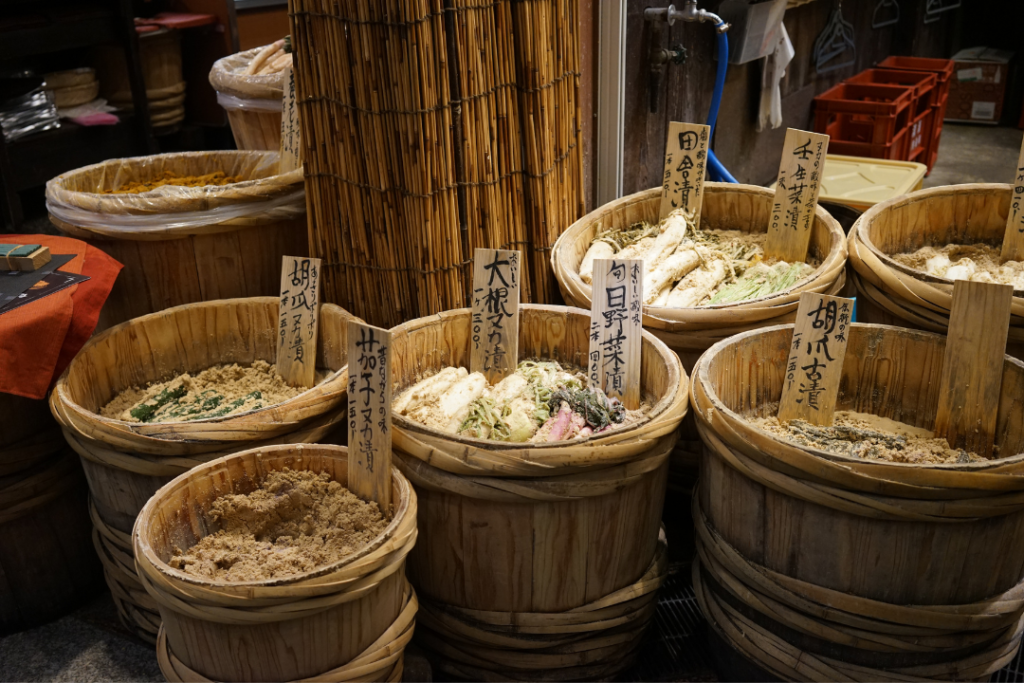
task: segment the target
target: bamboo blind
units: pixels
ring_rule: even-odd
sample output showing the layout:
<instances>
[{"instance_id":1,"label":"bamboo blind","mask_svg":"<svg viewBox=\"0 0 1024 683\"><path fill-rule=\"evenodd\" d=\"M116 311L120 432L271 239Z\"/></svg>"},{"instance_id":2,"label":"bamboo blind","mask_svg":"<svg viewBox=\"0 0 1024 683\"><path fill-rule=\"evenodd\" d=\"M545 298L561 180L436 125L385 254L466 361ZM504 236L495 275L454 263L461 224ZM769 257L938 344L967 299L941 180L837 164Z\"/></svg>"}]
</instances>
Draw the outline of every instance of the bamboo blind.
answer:
<instances>
[{"instance_id":1,"label":"bamboo blind","mask_svg":"<svg viewBox=\"0 0 1024 683\"><path fill-rule=\"evenodd\" d=\"M298 106L303 137L311 254L323 260L324 297L372 323L385 326L469 304L473 250L478 247L518 249L523 252L523 301L553 302L559 295L549 262L550 250L559 234L584 212L579 107L578 0L289 0Z\"/></svg>"}]
</instances>

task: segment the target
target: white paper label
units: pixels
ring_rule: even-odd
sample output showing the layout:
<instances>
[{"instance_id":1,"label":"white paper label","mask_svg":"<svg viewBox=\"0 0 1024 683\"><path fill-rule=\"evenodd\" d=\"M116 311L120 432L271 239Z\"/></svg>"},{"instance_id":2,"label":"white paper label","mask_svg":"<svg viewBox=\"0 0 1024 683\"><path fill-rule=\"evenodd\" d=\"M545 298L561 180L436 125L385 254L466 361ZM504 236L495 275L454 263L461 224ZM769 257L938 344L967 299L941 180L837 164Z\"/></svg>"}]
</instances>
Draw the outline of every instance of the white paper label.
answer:
<instances>
[{"instance_id":1,"label":"white paper label","mask_svg":"<svg viewBox=\"0 0 1024 683\"><path fill-rule=\"evenodd\" d=\"M996 104L995 102L979 102L975 101L972 105L971 119L979 119L990 120L994 119Z\"/></svg>"},{"instance_id":2,"label":"white paper label","mask_svg":"<svg viewBox=\"0 0 1024 683\"><path fill-rule=\"evenodd\" d=\"M983 75L983 71L981 67L976 67L974 68L958 70L957 75L959 82L969 82L982 80Z\"/></svg>"}]
</instances>

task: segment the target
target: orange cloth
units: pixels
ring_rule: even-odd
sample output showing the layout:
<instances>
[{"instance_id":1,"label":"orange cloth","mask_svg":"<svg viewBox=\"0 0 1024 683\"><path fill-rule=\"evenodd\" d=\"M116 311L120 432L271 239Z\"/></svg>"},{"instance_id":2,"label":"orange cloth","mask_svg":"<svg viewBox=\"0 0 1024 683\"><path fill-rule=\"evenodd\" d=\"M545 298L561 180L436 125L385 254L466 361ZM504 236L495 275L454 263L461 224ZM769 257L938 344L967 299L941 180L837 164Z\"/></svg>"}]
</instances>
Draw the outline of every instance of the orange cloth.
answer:
<instances>
[{"instance_id":1,"label":"orange cloth","mask_svg":"<svg viewBox=\"0 0 1024 683\"><path fill-rule=\"evenodd\" d=\"M0 314L0 392L36 399L44 399L49 389L94 331L101 310L123 265L102 252L77 239L44 235L6 235L2 238L8 242L49 246L52 255L77 254L70 262L60 267L58 271L86 275L90 280L64 289L9 312Z\"/></svg>"}]
</instances>

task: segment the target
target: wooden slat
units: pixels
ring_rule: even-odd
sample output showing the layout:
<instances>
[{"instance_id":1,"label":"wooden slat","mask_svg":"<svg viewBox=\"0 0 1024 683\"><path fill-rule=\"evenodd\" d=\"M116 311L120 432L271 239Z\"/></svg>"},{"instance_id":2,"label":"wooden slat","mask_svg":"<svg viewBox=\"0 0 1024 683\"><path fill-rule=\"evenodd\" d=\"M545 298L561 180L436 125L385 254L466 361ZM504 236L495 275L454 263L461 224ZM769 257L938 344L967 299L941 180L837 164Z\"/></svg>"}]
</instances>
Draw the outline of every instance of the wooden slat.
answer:
<instances>
[{"instance_id":1,"label":"wooden slat","mask_svg":"<svg viewBox=\"0 0 1024 683\"><path fill-rule=\"evenodd\" d=\"M1024 260L1024 143L1022 143L1021 151L1019 157L1012 184L1013 188L1002 246L1001 261L1013 260L1018 261Z\"/></svg>"},{"instance_id":2,"label":"wooden slat","mask_svg":"<svg viewBox=\"0 0 1024 683\"><path fill-rule=\"evenodd\" d=\"M490 383L495 384L514 372L518 363L519 314L520 292L520 251L489 249L476 249L474 257L474 271L472 305L472 326L470 372L483 372Z\"/></svg>"},{"instance_id":3,"label":"wooden slat","mask_svg":"<svg viewBox=\"0 0 1024 683\"><path fill-rule=\"evenodd\" d=\"M770 259L777 259L791 263L805 261L820 189L821 173L828 148L829 136L790 128L787 130L780 165L776 190L765 248L765 256Z\"/></svg>"},{"instance_id":4,"label":"wooden slat","mask_svg":"<svg viewBox=\"0 0 1024 683\"><path fill-rule=\"evenodd\" d=\"M315 259L284 256L282 261L276 371L290 386L313 387L316 368L316 348L319 320L319 300L320 260Z\"/></svg>"},{"instance_id":5,"label":"wooden slat","mask_svg":"<svg viewBox=\"0 0 1024 683\"><path fill-rule=\"evenodd\" d=\"M391 335L387 330L351 321L348 326L349 389L348 396L349 431L349 454L348 489L363 499L377 502L381 512L387 516L391 515L392 418Z\"/></svg>"},{"instance_id":6,"label":"wooden slat","mask_svg":"<svg viewBox=\"0 0 1024 683\"><path fill-rule=\"evenodd\" d=\"M299 118L296 104L295 83L295 76L292 67L288 66L283 71L283 86L279 173L283 173L297 169L302 165L302 148Z\"/></svg>"},{"instance_id":7,"label":"wooden slat","mask_svg":"<svg viewBox=\"0 0 1024 683\"><path fill-rule=\"evenodd\" d=\"M640 407L640 377L642 334L643 259L622 260L598 259L594 262L593 279L594 302L592 306L588 374L591 383L602 388L609 397L617 398L631 411Z\"/></svg>"},{"instance_id":8,"label":"wooden slat","mask_svg":"<svg viewBox=\"0 0 1024 683\"><path fill-rule=\"evenodd\" d=\"M694 211L694 224L699 227L706 173L708 140L710 133L709 125L673 122L669 124L667 139L660 211L660 216L663 220L671 211L681 208Z\"/></svg>"}]
</instances>

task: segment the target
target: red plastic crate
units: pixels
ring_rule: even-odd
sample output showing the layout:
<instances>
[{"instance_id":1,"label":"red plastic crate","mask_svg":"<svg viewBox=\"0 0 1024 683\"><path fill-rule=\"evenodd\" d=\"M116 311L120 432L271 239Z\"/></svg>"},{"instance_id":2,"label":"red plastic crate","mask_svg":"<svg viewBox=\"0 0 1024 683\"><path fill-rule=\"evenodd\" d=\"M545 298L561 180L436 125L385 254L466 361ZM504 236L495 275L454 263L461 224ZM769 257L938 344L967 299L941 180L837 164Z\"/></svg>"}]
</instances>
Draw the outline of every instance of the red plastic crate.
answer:
<instances>
[{"instance_id":1,"label":"red plastic crate","mask_svg":"<svg viewBox=\"0 0 1024 683\"><path fill-rule=\"evenodd\" d=\"M908 155L909 128L905 128L896 134L892 142L885 144L878 144L862 140L870 136L871 124L844 119L836 122L831 128L828 152L834 154L893 160L906 160Z\"/></svg>"},{"instance_id":2,"label":"red plastic crate","mask_svg":"<svg viewBox=\"0 0 1024 683\"><path fill-rule=\"evenodd\" d=\"M852 77L844 82L866 85L876 84L881 85L899 85L913 88L915 100L915 113L919 115L937 102L936 96L937 74L918 71L909 71L890 69L867 69Z\"/></svg>"},{"instance_id":3,"label":"red plastic crate","mask_svg":"<svg viewBox=\"0 0 1024 683\"><path fill-rule=\"evenodd\" d=\"M893 69L909 71L919 71L933 73L938 77L936 101L944 100L949 93L950 80L954 70L954 60L900 56L889 56L877 66L886 69Z\"/></svg>"},{"instance_id":4,"label":"red plastic crate","mask_svg":"<svg viewBox=\"0 0 1024 683\"><path fill-rule=\"evenodd\" d=\"M935 109L929 108L914 120L908 131L907 151L905 161L916 161L926 164L930 171L932 164L928 164L929 153L932 147L936 147L933 124L935 113Z\"/></svg>"},{"instance_id":5,"label":"red plastic crate","mask_svg":"<svg viewBox=\"0 0 1024 683\"><path fill-rule=\"evenodd\" d=\"M833 134L828 131L838 125L842 128L852 123L870 124L872 128L870 139L863 139L863 127L858 127L858 141L884 145L892 143L898 133L906 128L913 121L914 88L900 85L866 85L850 83L841 83L815 98L815 132ZM844 136L838 136L845 141L851 139Z\"/></svg>"}]
</instances>

